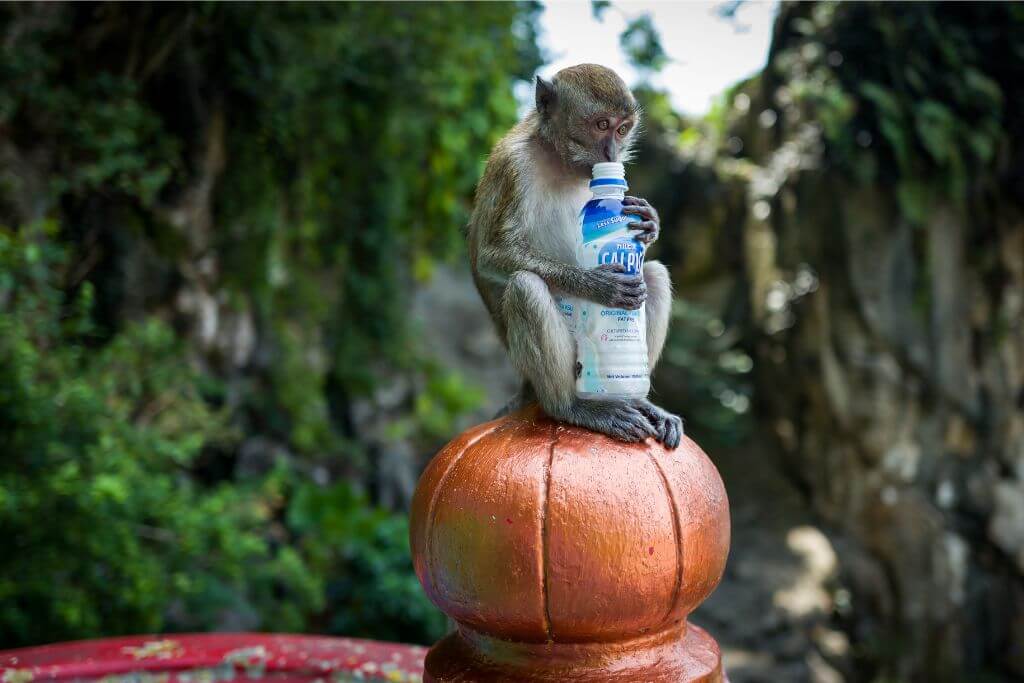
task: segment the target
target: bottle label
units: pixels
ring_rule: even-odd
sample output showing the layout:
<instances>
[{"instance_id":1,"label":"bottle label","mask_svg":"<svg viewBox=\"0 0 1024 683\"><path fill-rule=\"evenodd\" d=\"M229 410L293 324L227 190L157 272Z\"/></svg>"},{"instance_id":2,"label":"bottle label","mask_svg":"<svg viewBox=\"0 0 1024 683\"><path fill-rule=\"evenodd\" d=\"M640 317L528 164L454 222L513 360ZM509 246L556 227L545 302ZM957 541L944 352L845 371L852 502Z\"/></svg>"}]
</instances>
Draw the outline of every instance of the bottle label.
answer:
<instances>
[{"instance_id":1,"label":"bottle label","mask_svg":"<svg viewBox=\"0 0 1024 683\"><path fill-rule=\"evenodd\" d=\"M571 297L555 294L554 299L557 307L569 327L570 331L574 331L577 303L575 299Z\"/></svg>"},{"instance_id":2,"label":"bottle label","mask_svg":"<svg viewBox=\"0 0 1024 683\"><path fill-rule=\"evenodd\" d=\"M576 300L573 313L577 351L577 394L585 397L608 396L645 396L649 388L649 371L646 338L646 318L644 306L637 310L609 308L592 302ZM582 211L577 255L579 266L588 269L611 263L621 264L628 275L642 273L645 253L645 247L626 226L636 218L622 212L622 201L616 198L602 198L589 201Z\"/></svg>"}]
</instances>

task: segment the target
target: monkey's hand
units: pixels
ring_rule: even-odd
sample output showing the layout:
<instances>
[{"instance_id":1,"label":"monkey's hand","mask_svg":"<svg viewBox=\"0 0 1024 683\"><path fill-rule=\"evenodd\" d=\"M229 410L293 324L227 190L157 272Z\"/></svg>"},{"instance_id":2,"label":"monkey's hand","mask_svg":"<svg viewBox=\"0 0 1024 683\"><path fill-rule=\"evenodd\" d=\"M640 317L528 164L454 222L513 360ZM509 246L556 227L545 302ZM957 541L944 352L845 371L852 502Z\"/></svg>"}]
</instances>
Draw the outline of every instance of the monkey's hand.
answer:
<instances>
[{"instance_id":1,"label":"monkey's hand","mask_svg":"<svg viewBox=\"0 0 1024 683\"><path fill-rule=\"evenodd\" d=\"M640 220L629 223L627 227L631 230L639 231L635 238L646 245L650 245L658 238L660 231L660 220L657 212L646 199L630 196L626 196L623 200L623 213L636 215Z\"/></svg>"},{"instance_id":2,"label":"monkey's hand","mask_svg":"<svg viewBox=\"0 0 1024 683\"><path fill-rule=\"evenodd\" d=\"M683 422L681 418L655 405L645 398L636 400L634 405L648 420L655 429L657 440L663 443L668 449L673 450L678 446L684 433Z\"/></svg>"},{"instance_id":3,"label":"monkey's hand","mask_svg":"<svg viewBox=\"0 0 1024 683\"><path fill-rule=\"evenodd\" d=\"M590 270L583 271L584 277L581 296L589 300L611 308L621 308L629 310L636 310L646 301L647 291L642 274L626 274L624 266L618 262L602 265Z\"/></svg>"}]
</instances>

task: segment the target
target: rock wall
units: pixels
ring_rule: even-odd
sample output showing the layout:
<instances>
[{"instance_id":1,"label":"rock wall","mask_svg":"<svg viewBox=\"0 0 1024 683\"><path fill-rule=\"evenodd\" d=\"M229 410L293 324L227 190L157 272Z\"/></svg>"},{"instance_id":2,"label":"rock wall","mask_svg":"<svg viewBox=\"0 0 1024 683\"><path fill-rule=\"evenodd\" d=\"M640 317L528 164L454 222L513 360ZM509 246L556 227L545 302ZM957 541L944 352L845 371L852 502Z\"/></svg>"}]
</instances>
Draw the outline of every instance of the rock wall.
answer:
<instances>
[{"instance_id":1,"label":"rock wall","mask_svg":"<svg viewBox=\"0 0 1024 683\"><path fill-rule=\"evenodd\" d=\"M1021 122L1000 104L1020 101L1019 87L1001 64L1021 50L1006 27L1023 17L991 7L856 5L784 5L780 13L769 63L762 73L732 90L706 121L652 125L653 141L666 173L651 193L655 205L676 203L665 222L680 296L711 308L754 360L756 436L775 444L775 465L794 483L829 534L840 564L831 607L851 638L855 680L1005 680L1024 675L1024 215L1021 209ZM989 93L957 100L974 79Z\"/></svg>"},{"instance_id":2,"label":"rock wall","mask_svg":"<svg viewBox=\"0 0 1024 683\"><path fill-rule=\"evenodd\" d=\"M907 678L925 672L939 681L954 671L1004 665L1020 673L1024 592L1022 576L1024 421L1020 406L1024 385L1024 268L1024 221L1008 219L987 236L964 212L937 205L923 232L901 223L883 187L856 191L811 175L785 186L778 213L760 220L752 215L745 227L760 420L779 444L787 472L801 483L814 509L836 528L847 584L852 593L848 615L866 659L893 661L894 673ZM973 264L978 260L999 264L1004 277L994 290ZM823 223L814 214L823 209L833 219Z\"/></svg>"}]
</instances>

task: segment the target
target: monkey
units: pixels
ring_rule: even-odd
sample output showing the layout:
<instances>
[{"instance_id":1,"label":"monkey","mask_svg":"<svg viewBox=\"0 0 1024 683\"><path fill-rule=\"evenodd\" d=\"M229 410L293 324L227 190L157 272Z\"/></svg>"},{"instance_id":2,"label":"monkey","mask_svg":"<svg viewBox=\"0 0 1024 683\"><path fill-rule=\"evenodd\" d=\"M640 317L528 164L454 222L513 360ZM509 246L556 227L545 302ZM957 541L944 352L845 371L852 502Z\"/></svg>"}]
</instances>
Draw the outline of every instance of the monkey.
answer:
<instances>
[{"instance_id":1,"label":"monkey","mask_svg":"<svg viewBox=\"0 0 1024 683\"><path fill-rule=\"evenodd\" d=\"M522 378L522 387L505 410L513 410L535 399L550 418L634 443L653 437L672 450L678 446L683 433L682 419L644 399L583 400L575 396L576 362L575 340L559 305L561 296L577 297L611 307L635 310L645 303L649 365L652 372L661 354L668 330L672 292L668 269L658 261L646 261L641 274L626 274L621 264L608 264L588 271L577 266L575 237L581 210L590 197L589 182L592 165L603 161L629 162L641 115L639 104L623 80L613 70L591 63L561 69L550 81L537 76L535 83L535 107L492 148L477 188L467 231L469 258L474 281L515 369ZM645 199L627 196L622 210L636 217L628 226L646 246L658 238L661 223L657 211Z\"/></svg>"}]
</instances>

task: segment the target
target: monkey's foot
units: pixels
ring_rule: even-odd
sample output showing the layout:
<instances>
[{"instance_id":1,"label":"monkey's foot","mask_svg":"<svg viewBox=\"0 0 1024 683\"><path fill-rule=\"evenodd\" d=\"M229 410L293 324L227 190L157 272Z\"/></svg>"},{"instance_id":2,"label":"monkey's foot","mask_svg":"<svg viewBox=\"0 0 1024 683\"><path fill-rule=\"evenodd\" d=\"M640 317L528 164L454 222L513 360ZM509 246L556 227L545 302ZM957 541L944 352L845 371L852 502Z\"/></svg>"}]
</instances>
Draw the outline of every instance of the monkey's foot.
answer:
<instances>
[{"instance_id":1,"label":"monkey's foot","mask_svg":"<svg viewBox=\"0 0 1024 683\"><path fill-rule=\"evenodd\" d=\"M658 434L656 427L640 408L629 401L621 400L583 400L577 399L564 414L553 414L547 411L552 417L574 425L602 433L628 443L635 443Z\"/></svg>"},{"instance_id":2,"label":"monkey's foot","mask_svg":"<svg viewBox=\"0 0 1024 683\"><path fill-rule=\"evenodd\" d=\"M646 399L638 399L633 403L637 408L649 421L656 431L655 437L670 450L675 449L679 444L684 431L682 418L657 406Z\"/></svg>"}]
</instances>

